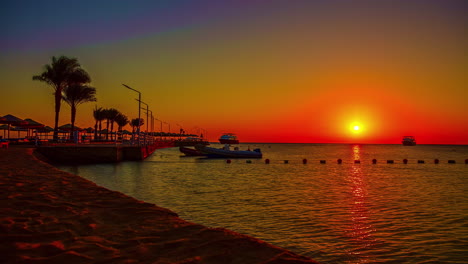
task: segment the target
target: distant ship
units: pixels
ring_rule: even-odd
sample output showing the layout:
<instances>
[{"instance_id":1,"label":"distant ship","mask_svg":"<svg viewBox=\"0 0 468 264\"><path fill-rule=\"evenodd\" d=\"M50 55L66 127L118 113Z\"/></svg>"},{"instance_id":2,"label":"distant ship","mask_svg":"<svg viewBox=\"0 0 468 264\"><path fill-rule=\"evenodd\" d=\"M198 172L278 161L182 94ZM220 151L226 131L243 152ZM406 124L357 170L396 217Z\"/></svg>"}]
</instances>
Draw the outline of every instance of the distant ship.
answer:
<instances>
[{"instance_id":1,"label":"distant ship","mask_svg":"<svg viewBox=\"0 0 468 264\"><path fill-rule=\"evenodd\" d=\"M414 137L412 136L404 136L402 140L402 144L405 146L412 146L416 145L416 141Z\"/></svg>"},{"instance_id":2,"label":"distant ship","mask_svg":"<svg viewBox=\"0 0 468 264\"><path fill-rule=\"evenodd\" d=\"M219 142L222 144L239 144L239 140L238 140L236 135L232 133L225 133L219 138Z\"/></svg>"}]
</instances>

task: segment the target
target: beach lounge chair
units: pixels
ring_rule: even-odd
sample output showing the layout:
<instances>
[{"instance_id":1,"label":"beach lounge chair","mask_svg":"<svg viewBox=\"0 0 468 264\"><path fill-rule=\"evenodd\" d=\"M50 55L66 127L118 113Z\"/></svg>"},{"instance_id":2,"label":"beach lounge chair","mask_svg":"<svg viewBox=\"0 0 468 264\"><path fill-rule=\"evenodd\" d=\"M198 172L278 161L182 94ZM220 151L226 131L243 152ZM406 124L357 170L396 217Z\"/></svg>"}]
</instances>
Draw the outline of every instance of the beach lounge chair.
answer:
<instances>
[{"instance_id":1,"label":"beach lounge chair","mask_svg":"<svg viewBox=\"0 0 468 264\"><path fill-rule=\"evenodd\" d=\"M4 148L8 149L9 147L9 141L4 139L0 139L0 148Z\"/></svg>"}]
</instances>

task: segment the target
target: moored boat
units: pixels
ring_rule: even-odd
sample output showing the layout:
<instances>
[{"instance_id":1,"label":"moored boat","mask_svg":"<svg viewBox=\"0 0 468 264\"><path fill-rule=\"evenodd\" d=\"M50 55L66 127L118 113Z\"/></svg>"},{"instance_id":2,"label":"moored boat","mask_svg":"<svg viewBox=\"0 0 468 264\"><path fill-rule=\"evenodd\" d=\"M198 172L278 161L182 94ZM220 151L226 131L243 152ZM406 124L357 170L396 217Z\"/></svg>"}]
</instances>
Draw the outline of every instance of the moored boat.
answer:
<instances>
[{"instance_id":1,"label":"moored boat","mask_svg":"<svg viewBox=\"0 0 468 264\"><path fill-rule=\"evenodd\" d=\"M412 136L404 136L402 140L402 144L405 146L412 146L416 145L416 141L414 137Z\"/></svg>"},{"instance_id":2,"label":"moored boat","mask_svg":"<svg viewBox=\"0 0 468 264\"><path fill-rule=\"evenodd\" d=\"M260 149L248 150L239 150L238 148L234 148L234 150L231 150L229 145L227 144L222 148L217 148L209 147L201 145L197 145L195 146L196 150L197 150L205 154L209 157L218 158L262 158L262 154Z\"/></svg>"},{"instance_id":3,"label":"moored boat","mask_svg":"<svg viewBox=\"0 0 468 264\"><path fill-rule=\"evenodd\" d=\"M225 133L219 138L219 142L222 144L239 144L239 141L236 135L232 133Z\"/></svg>"},{"instance_id":4,"label":"moored boat","mask_svg":"<svg viewBox=\"0 0 468 264\"><path fill-rule=\"evenodd\" d=\"M207 145L211 144L207 141L201 138L197 137L187 137L187 138L174 141L175 146L194 146L198 144Z\"/></svg>"},{"instance_id":5,"label":"moored boat","mask_svg":"<svg viewBox=\"0 0 468 264\"><path fill-rule=\"evenodd\" d=\"M180 152L184 153L187 156L206 156L206 154L196 149L180 146L179 148Z\"/></svg>"}]
</instances>

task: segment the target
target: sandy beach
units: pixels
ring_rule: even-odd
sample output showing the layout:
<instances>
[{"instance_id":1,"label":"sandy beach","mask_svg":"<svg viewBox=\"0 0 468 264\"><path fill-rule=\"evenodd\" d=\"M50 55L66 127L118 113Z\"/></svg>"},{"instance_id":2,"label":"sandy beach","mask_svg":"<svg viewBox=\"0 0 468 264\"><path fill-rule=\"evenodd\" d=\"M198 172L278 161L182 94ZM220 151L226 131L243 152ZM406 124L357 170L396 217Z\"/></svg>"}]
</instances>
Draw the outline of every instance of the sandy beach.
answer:
<instances>
[{"instance_id":1,"label":"sandy beach","mask_svg":"<svg viewBox=\"0 0 468 264\"><path fill-rule=\"evenodd\" d=\"M16 147L12 146L8 149L0 149L0 238L2 242L0 246L0 263L200 263L317 263L309 259L251 237L220 228L210 228L180 219L175 212L148 203L142 202L118 192L108 190L78 176L61 171L37 158L33 153L33 148Z\"/></svg>"}]
</instances>

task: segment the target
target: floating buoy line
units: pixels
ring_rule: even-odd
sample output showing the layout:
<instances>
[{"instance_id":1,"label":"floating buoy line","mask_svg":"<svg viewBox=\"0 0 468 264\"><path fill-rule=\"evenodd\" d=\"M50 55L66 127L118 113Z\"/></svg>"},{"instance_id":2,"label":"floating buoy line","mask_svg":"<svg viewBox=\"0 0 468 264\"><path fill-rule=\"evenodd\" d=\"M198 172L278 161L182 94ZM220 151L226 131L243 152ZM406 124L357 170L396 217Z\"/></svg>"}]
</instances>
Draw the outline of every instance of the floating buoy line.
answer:
<instances>
[{"instance_id":1,"label":"floating buoy line","mask_svg":"<svg viewBox=\"0 0 468 264\"><path fill-rule=\"evenodd\" d=\"M404 159L400 161L398 160L388 159L390 160L386 160L379 162L381 163L392 164L398 163L405 164L411 163L409 164L424 164L427 162L424 160L417 160L413 162L409 162L409 160L408 159ZM338 159L332 163L334 163L340 164L344 164L342 159ZM327 160L318 160L317 163L320 164L327 164ZM447 160L448 165L449 164L457 164L456 160ZM431 162L434 164L438 164L440 163L440 159L435 159ZM309 163L308 159L304 158L303 160L302 158L302 164L307 164ZM355 164L361 164L361 162L361 160L353 160L352 163ZM270 159L265 159L263 163L268 164L272 163ZM377 164L379 163L377 159L372 159L371 162L373 164ZM280 163L286 164L289 164L291 160L284 160ZM227 158L226 163L230 164L232 162L229 158L228 160ZM468 159L465 159L463 163L468 164ZM246 163L252 163L252 160L246 160ZM362 162L363 163L368 163L366 162Z\"/></svg>"}]
</instances>

